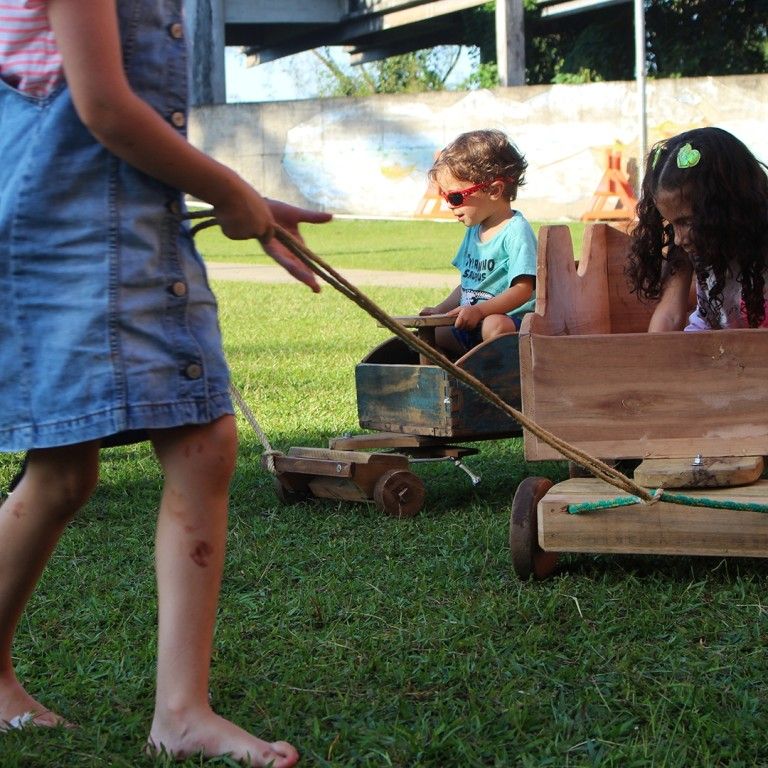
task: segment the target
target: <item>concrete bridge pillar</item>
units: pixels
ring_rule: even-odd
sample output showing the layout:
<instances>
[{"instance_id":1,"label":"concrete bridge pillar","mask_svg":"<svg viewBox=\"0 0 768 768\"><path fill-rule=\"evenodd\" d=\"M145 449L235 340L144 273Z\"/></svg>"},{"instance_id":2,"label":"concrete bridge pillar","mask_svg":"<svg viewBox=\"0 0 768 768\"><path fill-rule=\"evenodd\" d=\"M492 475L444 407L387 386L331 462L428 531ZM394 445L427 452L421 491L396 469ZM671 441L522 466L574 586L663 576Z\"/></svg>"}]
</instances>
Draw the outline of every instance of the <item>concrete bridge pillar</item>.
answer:
<instances>
[{"instance_id":1,"label":"concrete bridge pillar","mask_svg":"<svg viewBox=\"0 0 768 768\"><path fill-rule=\"evenodd\" d=\"M496 14L495 18L497 62L500 85L505 86L518 86L525 85L525 44L523 0L496 0Z\"/></svg>"},{"instance_id":2,"label":"concrete bridge pillar","mask_svg":"<svg viewBox=\"0 0 768 768\"><path fill-rule=\"evenodd\" d=\"M185 16L189 46L190 66L190 101L193 106L197 106L226 103L225 56L225 31L224 0L185 0Z\"/></svg>"}]
</instances>

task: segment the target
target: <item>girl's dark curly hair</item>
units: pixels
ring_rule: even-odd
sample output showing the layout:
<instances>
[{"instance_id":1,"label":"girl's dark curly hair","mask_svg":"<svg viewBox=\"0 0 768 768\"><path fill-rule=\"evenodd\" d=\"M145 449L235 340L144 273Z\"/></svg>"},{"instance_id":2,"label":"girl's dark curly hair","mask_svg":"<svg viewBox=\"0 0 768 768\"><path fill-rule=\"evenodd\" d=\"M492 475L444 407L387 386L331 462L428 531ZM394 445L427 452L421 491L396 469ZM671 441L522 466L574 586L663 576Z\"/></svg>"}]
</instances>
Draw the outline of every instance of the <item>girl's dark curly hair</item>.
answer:
<instances>
[{"instance_id":1,"label":"girl's dark curly hair","mask_svg":"<svg viewBox=\"0 0 768 768\"><path fill-rule=\"evenodd\" d=\"M504 196L511 200L516 200L518 188L524 184L524 175L527 168L527 162L522 154L503 132L494 129L472 131L461 134L440 152L428 174L429 180L436 182L436 176L443 168L457 179L479 184L500 178L505 180Z\"/></svg>"},{"instance_id":2,"label":"girl's dark curly hair","mask_svg":"<svg viewBox=\"0 0 768 768\"><path fill-rule=\"evenodd\" d=\"M768 259L768 178L765 167L741 141L725 130L709 127L687 131L653 146L648 156L637 209L638 221L632 233L632 242L627 275L633 290L643 299L659 299L665 278L676 271L688 256L674 244L673 227L662 219L655 205L657 190L678 190L691 205L693 216L691 238L695 253L694 270L701 287L709 271L714 275L714 283L709 292L709 302L716 310L722 303L722 294L727 276L732 275L740 282L750 327L758 327L765 317L764 285ZM687 144L700 155L697 163L681 168L677 164L678 153ZM707 321L714 327L720 327L717 318L707 316Z\"/></svg>"}]
</instances>

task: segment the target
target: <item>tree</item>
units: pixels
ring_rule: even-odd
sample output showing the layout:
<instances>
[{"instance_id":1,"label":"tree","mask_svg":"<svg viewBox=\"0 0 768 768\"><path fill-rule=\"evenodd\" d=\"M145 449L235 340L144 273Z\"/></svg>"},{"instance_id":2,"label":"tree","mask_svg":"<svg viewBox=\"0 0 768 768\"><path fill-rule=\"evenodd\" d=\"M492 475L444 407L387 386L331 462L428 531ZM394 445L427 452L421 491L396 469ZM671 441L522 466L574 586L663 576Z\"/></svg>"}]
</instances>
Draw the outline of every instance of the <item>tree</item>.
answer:
<instances>
[{"instance_id":1,"label":"tree","mask_svg":"<svg viewBox=\"0 0 768 768\"><path fill-rule=\"evenodd\" d=\"M648 72L651 77L670 77L760 73L768 71L768 0L645 0ZM562 17L543 18L539 4L525 0L526 72L528 84L632 79L635 75L633 3L629 2ZM473 17L469 25L480 54L480 65L495 61L494 34L494 2L465 13Z\"/></svg>"},{"instance_id":2,"label":"tree","mask_svg":"<svg viewBox=\"0 0 768 768\"><path fill-rule=\"evenodd\" d=\"M325 67L325 76L320 89L323 96L365 96L380 93L408 93L443 90L447 79L455 67L462 49L457 44L416 51L353 67L345 66L334 59L327 48L313 50L314 54Z\"/></svg>"},{"instance_id":3,"label":"tree","mask_svg":"<svg viewBox=\"0 0 768 768\"><path fill-rule=\"evenodd\" d=\"M653 77L672 77L760 73L768 71L768 0L645 0L648 76ZM541 5L535 0L525 0L526 82L532 84L629 80L635 77L634 5L632 1L561 17L543 17ZM442 90L458 60L462 45L445 45L401 55L354 67L334 59L327 48L313 51L325 68L320 90L323 96L363 96L381 93L407 93ZM499 83L496 61L495 2L488 2L481 6L460 12L461 44L469 47L474 64L472 73L459 87L468 89L496 87Z\"/></svg>"},{"instance_id":4,"label":"tree","mask_svg":"<svg viewBox=\"0 0 768 768\"><path fill-rule=\"evenodd\" d=\"M764 73L768 68L768 0L654 0L646 10L646 24L648 32L648 61L650 74L663 77Z\"/></svg>"}]
</instances>

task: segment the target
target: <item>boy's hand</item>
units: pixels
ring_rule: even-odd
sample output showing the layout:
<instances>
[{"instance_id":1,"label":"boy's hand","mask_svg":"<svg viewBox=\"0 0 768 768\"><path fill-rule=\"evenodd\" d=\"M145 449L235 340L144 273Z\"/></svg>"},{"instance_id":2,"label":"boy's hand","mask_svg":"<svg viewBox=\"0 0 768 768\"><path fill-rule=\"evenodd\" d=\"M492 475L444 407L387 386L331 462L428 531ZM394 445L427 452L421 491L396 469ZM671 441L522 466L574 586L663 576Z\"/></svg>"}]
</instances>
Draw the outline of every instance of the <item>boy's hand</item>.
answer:
<instances>
[{"instance_id":1,"label":"boy's hand","mask_svg":"<svg viewBox=\"0 0 768 768\"><path fill-rule=\"evenodd\" d=\"M425 307L419 311L419 316L428 316L438 314L440 314L439 310L435 307Z\"/></svg>"},{"instance_id":2,"label":"boy's hand","mask_svg":"<svg viewBox=\"0 0 768 768\"><path fill-rule=\"evenodd\" d=\"M461 329L471 330L478 326L484 320L484 315L478 306L467 305L458 307L447 314L456 316L455 327Z\"/></svg>"}]
</instances>

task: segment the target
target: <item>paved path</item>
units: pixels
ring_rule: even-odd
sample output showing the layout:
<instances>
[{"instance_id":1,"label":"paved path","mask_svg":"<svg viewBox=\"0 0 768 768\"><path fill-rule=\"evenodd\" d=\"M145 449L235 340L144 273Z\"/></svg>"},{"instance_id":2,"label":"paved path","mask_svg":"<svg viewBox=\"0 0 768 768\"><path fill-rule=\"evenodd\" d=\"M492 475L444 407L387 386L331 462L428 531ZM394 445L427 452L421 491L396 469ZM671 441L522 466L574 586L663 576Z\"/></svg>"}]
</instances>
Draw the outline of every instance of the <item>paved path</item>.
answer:
<instances>
[{"instance_id":1,"label":"paved path","mask_svg":"<svg viewBox=\"0 0 768 768\"><path fill-rule=\"evenodd\" d=\"M453 289L458 283L458 275L450 274L418 273L377 270L346 269L337 269L352 285L361 286L428 287ZM268 283L287 283L297 281L279 266L212 262L207 262L206 267L210 278L214 280L245 281Z\"/></svg>"}]
</instances>

